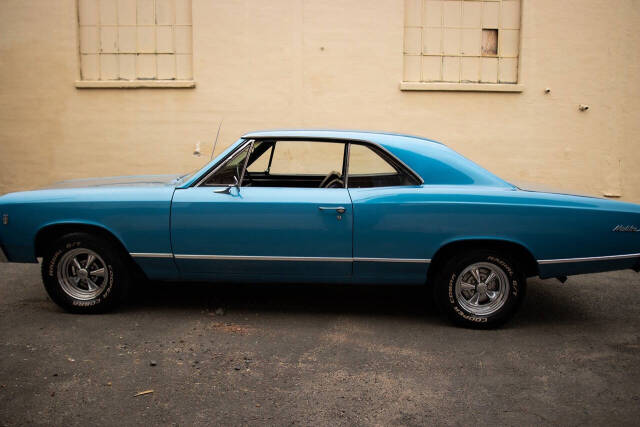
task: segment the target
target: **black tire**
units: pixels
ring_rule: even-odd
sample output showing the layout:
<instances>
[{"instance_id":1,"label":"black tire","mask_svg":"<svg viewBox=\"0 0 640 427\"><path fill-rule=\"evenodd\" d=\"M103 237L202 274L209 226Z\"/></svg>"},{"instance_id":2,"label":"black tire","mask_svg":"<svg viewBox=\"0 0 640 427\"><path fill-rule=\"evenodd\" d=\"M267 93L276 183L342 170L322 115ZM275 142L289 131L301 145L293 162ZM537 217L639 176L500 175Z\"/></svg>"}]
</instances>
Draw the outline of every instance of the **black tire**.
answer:
<instances>
[{"instance_id":1,"label":"black tire","mask_svg":"<svg viewBox=\"0 0 640 427\"><path fill-rule=\"evenodd\" d=\"M439 309L456 325L476 329L488 329L500 326L513 316L523 301L526 291L526 278L517 262L506 254L493 251L481 250L476 250L454 257L448 261L437 272L433 286L434 298ZM480 301L484 301L487 305L474 306L471 302L478 292ZM473 265L478 266L481 279L479 284L475 279L474 269L469 270ZM492 279L488 285L484 283L492 271L500 277ZM495 297L495 302L489 299L489 292ZM467 283L474 285L475 289L471 290ZM480 284L484 284L484 288L478 289ZM472 295L468 301L465 295ZM478 299L474 302L478 304Z\"/></svg>"},{"instance_id":2,"label":"black tire","mask_svg":"<svg viewBox=\"0 0 640 427\"><path fill-rule=\"evenodd\" d=\"M131 273L121 249L108 240L86 233L79 232L65 235L51 244L44 255L42 266L42 275L44 286L51 299L66 311L83 314L102 313L113 309L124 300L127 295L131 279ZM89 261L89 257L83 253L95 254L95 261L89 266L84 266L84 272L76 268L73 259L79 261L80 265ZM74 283L73 278L78 278L81 274L90 278L94 290L90 289L86 279ZM102 278L92 275L101 269L97 267L102 267ZM73 276L68 272L81 272ZM80 289L87 286L86 290Z\"/></svg>"}]
</instances>

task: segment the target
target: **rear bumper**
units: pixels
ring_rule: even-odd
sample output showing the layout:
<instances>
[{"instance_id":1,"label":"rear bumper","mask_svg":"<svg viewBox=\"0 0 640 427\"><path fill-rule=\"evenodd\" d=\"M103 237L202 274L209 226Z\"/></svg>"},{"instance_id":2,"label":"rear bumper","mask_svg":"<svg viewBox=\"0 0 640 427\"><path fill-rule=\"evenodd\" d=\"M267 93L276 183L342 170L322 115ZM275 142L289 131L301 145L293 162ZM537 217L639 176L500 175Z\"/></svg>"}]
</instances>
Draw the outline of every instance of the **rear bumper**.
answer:
<instances>
[{"instance_id":1,"label":"rear bumper","mask_svg":"<svg viewBox=\"0 0 640 427\"><path fill-rule=\"evenodd\" d=\"M8 259L4 251L3 250L2 246L0 244L0 263L7 263L8 261Z\"/></svg>"}]
</instances>

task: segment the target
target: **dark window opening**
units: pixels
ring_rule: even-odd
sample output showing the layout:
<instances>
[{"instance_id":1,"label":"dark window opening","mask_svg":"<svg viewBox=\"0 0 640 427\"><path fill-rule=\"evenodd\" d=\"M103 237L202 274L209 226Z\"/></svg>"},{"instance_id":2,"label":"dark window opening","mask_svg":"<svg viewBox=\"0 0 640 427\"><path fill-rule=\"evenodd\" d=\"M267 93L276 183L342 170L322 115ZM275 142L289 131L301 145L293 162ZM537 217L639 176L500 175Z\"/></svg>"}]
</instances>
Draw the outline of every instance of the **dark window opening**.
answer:
<instances>
[{"instance_id":1,"label":"dark window opening","mask_svg":"<svg viewBox=\"0 0 640 427\"><path fill-rule=\"evenodd\" d=\"M348 167L348 188L364 188L377 187L400 186L415 185L415 181L396 165L394 165L384 158L377 152L368 146L359 144L351 144L349 151L350 153Z\"/></svg>"},{"instance_id":2,"label":"dark window opening","mask_svg":"<svg viewBox=\"0 0 640 427\"><path fill-rule=\"evenodd\" d=\"M497 56L498 52L498 29L482 29L482 56Z\"/></svg>"},{"instance_id":3,"label":"dark window opening","mask_svg":"<svg viewBox=\"0 0 640 427\"><path fill-rule=\"evenodd\" d=\"M227 185L235 184L234 177L244 187L281 187L304 188L345 188L343 175L345 146L345 142L301 141L280 140L282 141L254 141L224 162L204 184L208 186Z\"/></svg>"},{"instance_id":4,"label":"dark window opening","mask_svg":"<svg viewBox=\"0 0 640 427\"><path fill-rule=\"evenodd\" d=\"M418 185L420 181L394 158L382 150L370 147L365 144L336 141L262 140L249 142L232 154L206 178L202 185L207 186L226 186L238 183L243 187L336 188L361 188Z\"/></svg>"}]
</instances>

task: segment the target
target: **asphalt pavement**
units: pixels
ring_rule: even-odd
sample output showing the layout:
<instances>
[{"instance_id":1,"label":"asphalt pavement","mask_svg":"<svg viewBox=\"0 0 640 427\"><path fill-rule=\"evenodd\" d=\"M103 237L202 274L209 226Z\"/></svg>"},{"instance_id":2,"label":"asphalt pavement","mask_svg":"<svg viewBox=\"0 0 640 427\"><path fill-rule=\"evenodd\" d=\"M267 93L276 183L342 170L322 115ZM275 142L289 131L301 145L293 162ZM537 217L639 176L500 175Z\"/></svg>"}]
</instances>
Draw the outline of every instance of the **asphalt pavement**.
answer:
<instances>
[{"instance_id":1,"label":"asphalt pavement","mask_svg":"<svg viewBox=\"0 0 640 427\"><path fill-rule=\"evenodd\" d=\"M475 331L451 326L434 311L423 288L392 286L233 285L151 284L116 313L88 316L66 314L49 300L41 284L38 265L0 264L0 425L159 425L551 425L637 425L640 419L640 274L628 271L570 277L565 285L553 280L528 280L528 294L520 313L501 330Z\"/></svg>"}]
</instances>

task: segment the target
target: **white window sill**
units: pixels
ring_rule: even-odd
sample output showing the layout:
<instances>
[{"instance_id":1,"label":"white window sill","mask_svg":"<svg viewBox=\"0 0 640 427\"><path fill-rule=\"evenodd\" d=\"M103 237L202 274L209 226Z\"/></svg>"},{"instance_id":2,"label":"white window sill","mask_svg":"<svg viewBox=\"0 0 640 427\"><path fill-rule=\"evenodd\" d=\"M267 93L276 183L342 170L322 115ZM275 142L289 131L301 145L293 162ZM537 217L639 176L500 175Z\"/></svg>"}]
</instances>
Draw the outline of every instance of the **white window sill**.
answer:
<instances>
[{"instance_id":1,"label":"white window sill","mask_svg":"<svg viewBox=\"0 0 640 427\"><path fill-rule=\"evenodd\" d=\"M75 88L193 88L196 84L194 80L111 80L107 81L89 80L79 80L75 82Z\"/></svg>"},{"instance_id":2,"label":"white window sill","mask_svg":"<svg viewBox=\"0 0 640 427\"><path fill-rule=\"evenodd\" d=\"M455 83L433 82L400 82L400 89L404 91L467 91L490 92L523 92L524 86L520 84L507 84L477 83Z\"/></svg>"}]
</instances>

